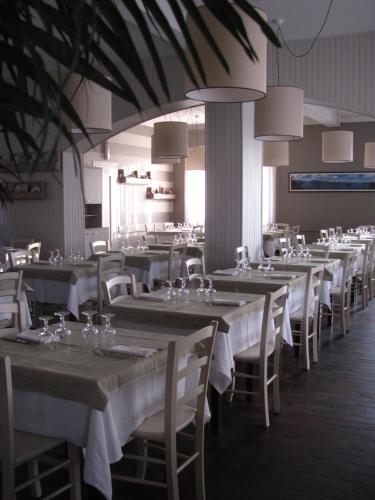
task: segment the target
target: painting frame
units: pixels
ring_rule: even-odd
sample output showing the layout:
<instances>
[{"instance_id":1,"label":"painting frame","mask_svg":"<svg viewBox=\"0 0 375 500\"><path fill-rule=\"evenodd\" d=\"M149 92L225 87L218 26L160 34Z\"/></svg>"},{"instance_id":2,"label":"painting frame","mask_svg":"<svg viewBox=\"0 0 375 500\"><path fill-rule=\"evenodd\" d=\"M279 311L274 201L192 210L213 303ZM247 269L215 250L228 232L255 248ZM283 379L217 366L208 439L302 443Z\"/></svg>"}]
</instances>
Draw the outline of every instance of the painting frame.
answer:
<instances>
[{"instance_id":1,"label":"painting frame","mask_svg":"<svg viewBox=\"0 0 375 500\"><path fill-rule=\"evenodd\" d=\"M289 172L288 186L291 193L326 192L375 192L375 170L368 172L361 172L357 171L345 172Z\"/></svg>"}]
</instances>

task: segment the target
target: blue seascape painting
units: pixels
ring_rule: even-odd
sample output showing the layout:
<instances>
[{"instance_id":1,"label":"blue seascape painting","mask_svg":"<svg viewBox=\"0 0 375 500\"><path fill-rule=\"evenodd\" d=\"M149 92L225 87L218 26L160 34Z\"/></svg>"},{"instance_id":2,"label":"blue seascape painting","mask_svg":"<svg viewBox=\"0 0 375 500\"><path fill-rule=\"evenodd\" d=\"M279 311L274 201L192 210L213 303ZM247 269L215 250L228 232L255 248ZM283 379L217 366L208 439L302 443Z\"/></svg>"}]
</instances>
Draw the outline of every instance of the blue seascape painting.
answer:
<instances>
[{"instance_id":1,"label":"blue seascape painting","mask_svg":"<svg viewBox=\"0 0 375 500\"><path fill-rule=\"evenodd\" d=\"M289 173L289 190L292 192L302 192L317 191L321 192L344 191L375 191L375 172L334 172L330 173Z\"/></svg>"}]
</instances>

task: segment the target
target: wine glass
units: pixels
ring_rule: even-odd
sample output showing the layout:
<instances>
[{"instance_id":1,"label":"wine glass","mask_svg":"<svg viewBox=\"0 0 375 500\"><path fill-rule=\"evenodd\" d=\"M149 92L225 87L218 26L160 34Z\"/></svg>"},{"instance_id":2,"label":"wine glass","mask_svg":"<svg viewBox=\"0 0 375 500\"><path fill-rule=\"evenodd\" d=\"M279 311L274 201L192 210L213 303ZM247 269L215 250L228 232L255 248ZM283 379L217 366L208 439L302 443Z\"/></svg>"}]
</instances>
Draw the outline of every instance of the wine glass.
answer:
<instances>
[{"instance_id":1,"label":"wine glass","mask_svg":"<svg viewBox=\"0 0 375 500\"><path fill-rule=\"evenodd\" d=\"M93 316L98 312L94 310L88 310L86 311L82 311L82 314L87 317L87 320L86 325L81 331L82 335L84 338L89 337L96 335L98 335L99 331L97 327L93 325Z\"/></svg>"},{"instance_id":2,"label":"wine glass","mask_svg":"<svg viewBox=\"0 0 375 500\"><path fill-rule=\"evenodd\" d=\"M57 312L54 312L54 315L58 317L60 320L60 322L57 329L56 329L54 333L61 339L71 335L71 330L66 326L65 319L70 313L69 311L61 311Z\"/></svg>"},{"instance_id":3,"label":"wine glass","mask_svg":"<svg viewBox=\"0 0 375 500\"><path fill-rule=\"evenodd\" d=\"M48 259L49 264L54 265L56 264L54 253L53 249L52 251L49 251L50 256L49 257L49 261Z\"/></svg>"},{"instance_id":4,"label":"wine glass","mask_svg":"<svg viewBox=\"0 0 375 500\"><path fill-rule=\"evenodd\" d=\"M175 303L176 299L176 293L174 289L173 288L172 283L169 279L166 283L168 285L167 292L167 300L173 302L171 303Z\"/></svg>"},{"instance_id":5,"label":"wine glass","mask_svg":"<svg viewBox=\"0 0 375 500\"><path fill-rule=\"evenodd\" d=\"M205 302L210 305L212 305L212 304L216 290L213 288L213 284L212 280L208 278L207 280L208 288L206 288L206 293L205 298L206 298Z\"/></svg>"},{"instance_id":6,"label":"wine glass","mask_svg":"<svg viewBox=\"0 0 375 500\"><path fill-rule=\"evenodd\" d=\"M115 345L115 336L117 332L115 328L111 326L111 318L115 316L116 315L109 313L105 313L107 314L101 314L101 316L104 320L104 327L100 332L102 342L104 347L111 347Z\"/></svg>"},{"instance_id":7,"label":"wine glass","mask_svg":"<svg viewBox=\"0 0 375 500\"><path fill-rule=\"evenodd\" d=\"M42 323L42 330L40 331L38 336L42 343L43 342L53 342L58 340L57 334L53 332L48 329L48 325L50 320L54 318L50 316L41 316L38 318Z\"/></svg>"},{"instance_id":8,"label":"wine glass","mask_svg":"<svg viewBox=\"0 0 375 500\"><path fill-rule=\"evenodd\" d=\"M186 280L184 277L180 277L176 279L176 283L177 281L179 285L179 287L177 290L177 296L184 302L188 302L189 296L189 290L186 286Z\"/></svg>"},{"instance_id":9,"label":"wine glass","mask_svg":"<svg viewBox=\"0 0 375 500\"><path fill-rule=\"evenodd\" d=\"M196 291L197 295L198 298L202 301L204 301L205 297L206 290L205 288L204 277L202 276L198 279L200 279L200 283L199 286Z\"/></svg>"}]
</instances>

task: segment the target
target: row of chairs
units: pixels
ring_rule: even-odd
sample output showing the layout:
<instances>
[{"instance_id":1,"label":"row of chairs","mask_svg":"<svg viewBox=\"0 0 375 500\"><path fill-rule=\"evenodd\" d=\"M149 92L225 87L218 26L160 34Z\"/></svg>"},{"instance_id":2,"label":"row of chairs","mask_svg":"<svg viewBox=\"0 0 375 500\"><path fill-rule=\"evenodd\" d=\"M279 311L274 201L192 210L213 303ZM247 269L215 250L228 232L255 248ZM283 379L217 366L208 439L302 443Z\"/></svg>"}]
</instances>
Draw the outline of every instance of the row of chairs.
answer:
<instances>
[{"instance_id":1,"label":"row of chairs","mask_svg":"<svg viewBox=\"0 0 375 500\"><path fill-rule=\"evenodd\" d=\"M41 246L41 242L35 242L27 244L25 249L20 249L16 251L8 251L6 255L4 259L9 261L9 263L12 267L32 262L36 262L40 260Z\"/></svg>"}]
</instances>

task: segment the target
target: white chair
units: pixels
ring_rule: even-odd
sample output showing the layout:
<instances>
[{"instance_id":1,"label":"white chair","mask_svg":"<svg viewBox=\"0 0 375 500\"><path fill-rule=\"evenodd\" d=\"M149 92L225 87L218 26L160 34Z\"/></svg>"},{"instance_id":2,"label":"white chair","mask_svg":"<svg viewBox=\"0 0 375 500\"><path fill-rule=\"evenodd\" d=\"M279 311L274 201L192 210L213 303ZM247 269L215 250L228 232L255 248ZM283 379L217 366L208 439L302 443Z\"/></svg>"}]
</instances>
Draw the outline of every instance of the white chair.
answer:
<instances>
[{"instance_id":1,"label":"white chair","mask_svg":"<svg viewBox=\"0 0 375 500\"><path fill-rule=\"evenodd\" d=\"M362 262L361 269L355 273L353 277L352 286L352 292L353 290L356 301L358 295L362 296L361 297L361 306L363 310L368 304L369 296L369 283L370 261L369 263L370 255L370 245L372 245L372 242L365 242L365 247L362 252Z\"/></svg>"},{"instance_id":2,"label":"white chair","mask_svg":"<svg viewBox=\"0 0 375 500\"><path fill-rule=\"evenodd\" d=\"M41 242L33 242L35 243L31 243L26 246L26 250L32 254L32 261L34 262L38 262L40 258L41 248Z\"/></svg>"},{"instance_id":3,"label":"white chair","mask_svg":"<svg viewBox=\"0 0 375 500\"><path fill-rule=\"evenodd\" d=\"M245 259L249 260L248 246L240 246L236 248L235 253L235 258L237 259L241 259L241 260Z\"/></svg>"},{"instance_id":4,"label":"white chair","mask_svg":"<svg viewBox=\"0 0 375 500\"><path fill-rule=\"evenodd\" d=\"M279 375L280 365L281 343L281 329L282 327L288 290L288 286L284 286L274 292L268 292L266 296L262 324L262 328L260 342L239 353L234 356L235 368L233 375L232 388L227 391L232 394L260 395L262 399L263 415L264 426L269 427L270 423L269 416L268 393L268 387L272 384L273 392L273 407L274 413L280 413ZM242 378L256 382L258 386L258 391L235 389L236 378ZM259 366L258 374L253 374L241 372L237 370L237 366L240 362Z\"/></svg>"},{"instance_id":5,"label":"white chair","mask_svg":"<svg viewBox=\"0 0 375 500\"><path fill-rule=\"evenodd\" d=\"M183 266L186 259L187 245L186 243L181 244L171 245L169 248L168 271L168 280L172 282L176 276L177 277L182 276L184 270Z\"/></svg>"},{"instance_id":6,"label":"white chair","mask_svg":"<svg viewBox=\"0 0 375 500\"><path fill-rule=\"evenodd\" d=\"M101 241L97 240L99 241L90 242L91 255L95 255L106 254L110 249L109 241Z\"/></svg>"},{"instance_id":7,"label":"white chair","mask_svg":"<svg viewBox=\"0 0 375 500\"><path fill-rule=\"evenodd\" d=\"M335 236L335 229L334 227L330 227L329 229L328 227L328 236L331 237Z\"/></svg>"},{"instance_id":8,"label":"white chair","mask_svg":"<svg viewBox=\"0 0 375 500\"><path fill-rule=\"evenodd\" d=\"M320 238L323 239L328 238L328 230L326 229L320 229L319 234L320 234Z\"/></svg>"},{"instance_id":9,"label":"white chair","mask_svg":"<svg viewBox=\"0 0 375 500\"><path fill-rule=\"evenodd\" d=\"M338 286L330 289L331 306L331 310L324 309L321 314L332 318L332 327L335 317L340 318L341 330L342 335L345 335L349 329L351 289L351 282L354 272L354 267L356 259L355 255L346 254L343 260L343 264L341 282Z\"/></svg>"},{"instance_id":10,"label":"white chair","mask_svg":"<svg viewBox=\"0 0 375 500\"><path fill-rule=\"evenodd\" d=\"M121 275L124 271L124 266L125 256L120 253L115 253L107 255L98 255L97 260L98 264L97 269L97 309L99 314L102 310L103 306L103 288L101 283L107 281L111 278Z\"/></svg>"},{"instance_id":11,"label":"white chair","mask_svg":"<svg viewBox=\"0 0 375 500\"><path fill-rule=\"evenodd\" d=\"M26 250L19 250L17 251L8 253L10 262L12 267L15 267L30 263L32 262L33 258L33 254L30 252Z\"/></svg>"},{"instance_id":12,"label":"white chair","mask_svg":"<svg viewBox=\"0 0 375 500\"><path fill-rule=\"evenodd\" d=\"M120 300L125 296L129 295L129 290L131 295L137 295L137 286L135 276L134 274L129 275L131 276L125 275L116 276L110 279L101 282L101 287L103 291L104 297L104 302L105 306L116 304Z\"/></svg>"},{"instance_id":13,"label":"white chair","mask_svg":"<svg viewBox=\"0 0 375 500\"><path fill-rule=\"evenodd\" d=\"M301 246L305 246L305 235L297 234L295 236L295 245L296 247Z\"/></svg>"},{"instance_id":14,"label":"white chair","mask_svg":"<svg viewBox=\"0 0 375 500\"><path fill-rule=\"evenodd\" d=\"M290 248L290 239L285 237L282 237L278 239L278 245L280 254L283 255L287 254Z\"/></svg>"},{"instance_id":15,"label":"white chair","mask_svg":"<svg viewBox=\"0 0 375 500\"><path fill-rule=\"evenodd\" d=\"M304 359L304 366L306 370L310 370L310 342L312 339L313 353L313 362L318 363L318 337L320 314L320 299L321 287L324 269L322 265L308 270L307 274L305 292L303 307L291 314L290 319L292 327L293 340L293 344L300 347L300 352Z\"/></svg>"},{"instance_id":16,"label":"white chair","mask_svg":"<svg viewBox=\"0 0 375 500\"><path fill-rule=\"evenodd\" d=\"M205 275L205 270L203 261L201 258L195 257L196 258L191 258L186 260L185 263L186 274L189 281L202 276L203 275Z\"/></svg>"},{"instance_id":17,"label":"white chair","mask_svg":"<svg viewBox=\"0 0 375 500\"><path fill-rule=\"evenodd\" d=\"M342 226L336 226L336 232L337 236L342 236L343 234L343 230Z\"/></svg>"},{"instance_id":18,"label":"white chair","mask_svg":"<svg viewBox=\"0 0 375 500\"><path fill-rule=\"evenodd\" d=\"M134 459L144 464L141 473L136 477L113 474L113 480L129 481L151 486L161 487L167 489L168 500L179 500L178 474L190 463L195 463L195 472L196 500L205 500L204 459L204 410L206 402L207 385L214 340L218 323L213 321L210 325L192 334L174 341L169 342L168 347L165 393L165 409L145 419L131 436L140 440L140 448L145 452L141 455L124 454L124 459ZM165 466L166 472L166 482L151 480L146 479L146 467L147 463L152 463ZM177 433L193 438L193 452L190 456L177 452ZM148 457L148 448L155 448L164 452L164 459ZM194 435L180 432L193 422ZM180 389L186 385L185 391Z\"/></svg>"},{"instance_id":19,"label":"white chair","mask_svg":"<svg viewBox=\"0 0 375 500\"><path fill-rule=\"evenodd\" d=\"M0 302L0 314L10 314L12 318L10 321L6 320L0 320L0 338L7 337L18 333L27 330L26 322L26 318L25 303L19 300L12 302Z\"/></svg>"},{"instance_id":20,"label":"white chair","mask_svg":"<svg viewBox=\"0 0 375 500\"><path fill-rule=\"evenodd\" d=\"M44 437L24 432L14 431L14 418L12 384L11 366L10 357L0 353L0 402L1 428L0 455L2 474L2 500L15 500L16 493L30 486L33 488L33 496L41 496L40 479L37 460L51 450L64 443L62 440ZM45 498L52 498L66 491L70 491L70 500L79 500L81 496L79 449L68 443L68 459L63 461L43 472L42 478L58 470L68 467L69 475L69 481ZM29 480L16 486L15 481L15 469L24 464L28 465Z\"/></svg>"}]
</instances>

